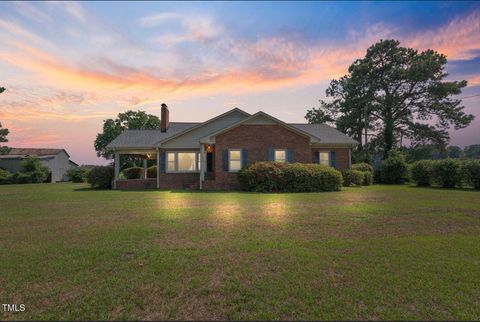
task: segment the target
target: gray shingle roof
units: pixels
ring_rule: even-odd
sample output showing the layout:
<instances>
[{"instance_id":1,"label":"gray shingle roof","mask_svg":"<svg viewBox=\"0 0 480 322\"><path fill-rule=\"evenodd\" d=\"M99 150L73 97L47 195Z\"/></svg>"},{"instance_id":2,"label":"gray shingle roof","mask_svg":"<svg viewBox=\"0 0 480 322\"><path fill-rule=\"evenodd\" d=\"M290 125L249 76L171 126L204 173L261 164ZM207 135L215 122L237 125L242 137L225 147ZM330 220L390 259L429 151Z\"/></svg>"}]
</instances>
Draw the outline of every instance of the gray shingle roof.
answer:
<instances>
[{"instance_id":1,"label":"gray shingle roof","mask_svg":"<svg viewBox=\"0 0 480 322\"><path fill-rule=\"evenodd\" d=\"M167 132L162 132L159 130L127 130L123 132L109 144L106 146L109 148L150 148L160 141L199 124L198 123L170 122Z\"/></svg>"},{"instance_id":2,"label":"gray shingle roof","mask_svg":"<svg viewBox=\"0 0 480 322\"><path fill-rule=\"evenodd\" d=\"M68 156L68 154L64 149L46 148L10 148L8 153L7 154L8 156L15 157L23 157L30 156L34 157L49 156L53 156L58 154L62 152L62 151L66 153Z\"/></svg>"},{"instance_id":3,"label":"gray shingle roof","mask_svg":"<svg viewBox=\"0 0 480 322\"><path fill-rule=\"evenodd\" d=\"M294 123L289 125L293 126L321 139L320 143L337 144L357 144L358 142L336 129L328 125L324 124L302 124Z\"/></svg>"}]
</instances>

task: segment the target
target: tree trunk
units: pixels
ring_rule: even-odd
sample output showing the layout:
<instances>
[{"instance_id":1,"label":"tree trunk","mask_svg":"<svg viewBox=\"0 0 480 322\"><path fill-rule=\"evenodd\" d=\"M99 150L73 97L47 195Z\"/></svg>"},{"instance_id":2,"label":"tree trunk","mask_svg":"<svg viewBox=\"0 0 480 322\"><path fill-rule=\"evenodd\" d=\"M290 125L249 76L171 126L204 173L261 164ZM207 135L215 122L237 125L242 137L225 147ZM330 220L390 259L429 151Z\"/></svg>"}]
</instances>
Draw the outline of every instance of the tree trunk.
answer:
<instances>
[{"instance_id":1,"label":"tree trunk","mask_svg":"<svg viewBox=\"0 0 480 322\"><path fill-rule=\"evenodd\" d=\"M394 142L393 135L394 125L394 121L392 118L388 118L385 120L384 137L385 142L384 147L384 160L387 156L389 151L392 150L393 146L393 140Z\"/></svg>"}]
</instances>

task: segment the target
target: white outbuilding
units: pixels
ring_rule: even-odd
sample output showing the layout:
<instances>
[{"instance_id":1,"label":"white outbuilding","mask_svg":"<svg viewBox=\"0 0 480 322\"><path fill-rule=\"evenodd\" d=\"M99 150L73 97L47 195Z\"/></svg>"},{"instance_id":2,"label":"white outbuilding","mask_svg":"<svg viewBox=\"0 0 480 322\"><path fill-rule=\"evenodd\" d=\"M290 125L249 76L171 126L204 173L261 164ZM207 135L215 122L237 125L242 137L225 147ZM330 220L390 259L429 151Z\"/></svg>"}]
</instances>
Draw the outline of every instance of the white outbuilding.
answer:
<instances>
[{"instance_id":1,"label":"white outbuilding","mask_svg":"<svg viewBox=\"0 0 480 322\"><path fill-rule=\"evenodd\" d=\"M51 172L51 182L59 182L68 180L67 171L69 168L79 166L75 162L71 161L68 153L63 149L39 148L11 148L8 154L0 155L0 167L12 173L18 172L22 170L21 162L27 158L32 157L39 159L43 165L49 168Z\"/></svg>"}]
</instances>

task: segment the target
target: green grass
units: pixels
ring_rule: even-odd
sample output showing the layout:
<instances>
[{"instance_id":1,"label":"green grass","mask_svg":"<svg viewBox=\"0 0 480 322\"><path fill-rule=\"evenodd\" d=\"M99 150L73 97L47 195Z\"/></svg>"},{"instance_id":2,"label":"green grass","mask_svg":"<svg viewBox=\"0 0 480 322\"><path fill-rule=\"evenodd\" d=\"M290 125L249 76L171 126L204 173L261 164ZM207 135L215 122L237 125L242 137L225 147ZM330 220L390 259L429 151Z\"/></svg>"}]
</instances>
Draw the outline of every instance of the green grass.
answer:
<instances>
[{"instance_id":1,"label":"green grass","mask_svg":"<svg viewBox=\"0 0 480 322\"><path fill-rule=\"evenodd\" d=\"M213 193L154 191L95 191L82 184L0 185L0 303L26 303L26 311L17 313L0 312L0 319L50 319L54 320L87 319L336 319L479 320L480 314L480 193L475 191L420 188L405 186L371 186L330 193L289 194Z\"/></svg>"}]
</instances>

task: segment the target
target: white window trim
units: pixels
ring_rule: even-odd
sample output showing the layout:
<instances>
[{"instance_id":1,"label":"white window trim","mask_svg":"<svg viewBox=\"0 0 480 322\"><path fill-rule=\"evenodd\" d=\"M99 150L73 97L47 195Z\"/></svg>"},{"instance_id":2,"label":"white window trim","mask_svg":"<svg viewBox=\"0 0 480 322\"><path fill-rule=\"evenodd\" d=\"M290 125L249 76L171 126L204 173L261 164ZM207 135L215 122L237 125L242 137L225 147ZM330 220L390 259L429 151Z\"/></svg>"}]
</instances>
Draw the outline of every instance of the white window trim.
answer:
<instances>
[{"instance_id":1,"label":"white window trim","mask_svg":"<svg viewBox=\"0 0 480 322\"><path fill-rule=\"evenodd\" d=\"M276 158L276 152L279 151L284 151L285 157L284 161L282 162L287 163L288 161L288 156L287 149L274 149L273 158L274 156L274 161L277 162L281 162L283 161L278 161Z\"/></svg>"},{"instance_id":2,"label":"white window trim","mask_svg":"<svg viewBox=\"0 0 480 322\"><path fill-rule=\"evenodd\" d=\"M199 173L200 171L201 170L197 167L199 166L200 152L196 151L166 151L166 155L165 160L166 158L165 172L168 173ZM195 153L195 170L191 171L178 171L178 153ZM168 165L168 154L174 154L174 156L175 170L169 170Z\"/></svg>"},{"instance_id":3,"label":"white window trim","mask_svg":"<svg viewBox=\"0 0 480 322\"><path fill-rule=\"evenodd\" d=\"M242 153L242 149L228 149L228 168L229 172L236 173L243 167ZM240 155L240 157L238 161L240 162L240 169L236 170L231 170L231 160L232 162L231 155L230 151L238 151ZM235 161L237 161L236 159Z\"/></svg>"}]
</instances>

